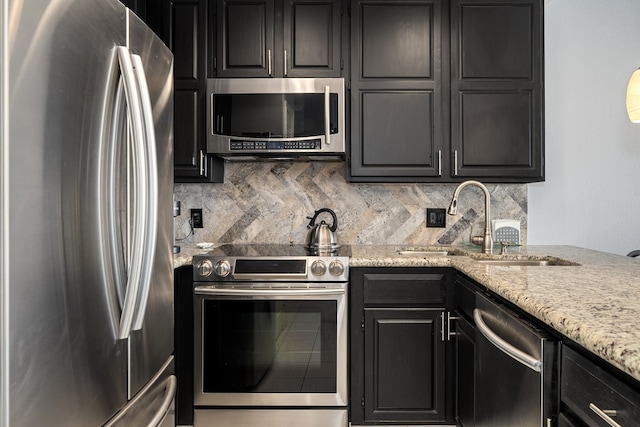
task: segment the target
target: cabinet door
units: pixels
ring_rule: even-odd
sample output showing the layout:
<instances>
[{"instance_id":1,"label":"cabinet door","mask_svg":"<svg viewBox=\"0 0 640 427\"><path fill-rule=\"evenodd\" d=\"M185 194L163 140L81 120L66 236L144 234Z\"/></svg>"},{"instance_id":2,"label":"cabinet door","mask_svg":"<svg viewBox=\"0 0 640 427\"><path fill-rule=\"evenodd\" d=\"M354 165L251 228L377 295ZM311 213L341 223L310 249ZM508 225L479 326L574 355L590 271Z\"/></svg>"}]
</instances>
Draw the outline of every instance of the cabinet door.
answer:
<instances>
[{"instance_id":1,"label":"cabinet door","mask_svg":"<svg viewBox=\"0 0 640 427\"><path fill-rule=\"evenodd\" d=\"M341 58L340 54L341 38L341 2L337 0L284 0L283 21L283 37L284 47L282 64L284 77L340 77L341 69Z\"/></svg>"},{"instance_id":2,"label":"cabinet door","mask_svg":"<svg viewBox=\"0 0 640 427\"><path fill-rule=\"evenodd\" d=\"M418 181L425 177L437 177L442 174L441 161L443 142L443 116L448 104L443 97L442 66L443 9L441 0L409 0L401 2L389 0L354 0L351 7L351 22L352 26L351 47L352 77L350 178L354 181L378 180L383 176L385 181L402 180Z\"/></svg>"},{"instance_id":3,"label":"cabinet door","mask_svg":"<svg viewBox=\"0 0 640 427\"><path fill-rule=\"evenodd\" d=\"M164 41L171 49L174 54L174 182L223 182L223 163L221 159L206 155L205 118L206 70L207 11L206 0L169 0L164 3L162 32Z\"/></svg>"},{"instance_id":4,"label":"cabinet door","mask_svg":"<svg viewBox=\"0 0 640 427\"><path fill-rule=\"evenodd\" d=\"M499 0L495 1L451 0L451 151L453 175L460 177L512 179L519 181L538 181L543 179L543 58L542 0Z\"/></svg>"},{"instance_id":5,"label":"cabinet door","mask_svg":"<svg viewBox=\"0 0 640 427\"><path fill-rule=\"evenodd\" d=\"M440 317L444 310L423 308L409 309L365 309L365 350L364 354L365 382L364 415L366 421L419 421L424 422L445 420L445 347L440 337L441 325Z\"/></svg>"},{"instance_id":6,"label":"cabinet door","mask_svg":"<svg viewBox=\"0 0 640 427\"><path fill-rule=\"evenodd\" d=\"M222 0L215 2L217 6L217 57L216 65L218 77L270 77L277 66L274 62L274 0Z\"/></svg>"}]
</instances>

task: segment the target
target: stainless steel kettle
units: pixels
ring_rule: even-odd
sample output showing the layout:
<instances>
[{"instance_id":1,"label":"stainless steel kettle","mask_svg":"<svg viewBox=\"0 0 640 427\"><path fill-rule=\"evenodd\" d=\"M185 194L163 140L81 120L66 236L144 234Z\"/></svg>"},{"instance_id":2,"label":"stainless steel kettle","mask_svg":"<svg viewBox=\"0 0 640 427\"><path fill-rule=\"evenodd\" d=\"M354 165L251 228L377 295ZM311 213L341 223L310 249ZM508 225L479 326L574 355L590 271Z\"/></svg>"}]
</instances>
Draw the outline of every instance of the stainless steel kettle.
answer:
<instances>
[{"instance_id":1,"label":"stainless steel kettle","mask_svg":"<svg viewBox=\"0 0 640 427\"><path fill-rule=\"evenodd\" d=\"M307 236L306 246L311 249L331 250L339 248L335 232L338 226L338 222L336 214L330 209L326 208L321 208L323 209L316 210L313 217L306 217L311 220L307 227L310 229ZM315 223L319 214L324 212L330 213L334 221L330 227L323 219L319 224Z\"/></svg>"}]
</instances>

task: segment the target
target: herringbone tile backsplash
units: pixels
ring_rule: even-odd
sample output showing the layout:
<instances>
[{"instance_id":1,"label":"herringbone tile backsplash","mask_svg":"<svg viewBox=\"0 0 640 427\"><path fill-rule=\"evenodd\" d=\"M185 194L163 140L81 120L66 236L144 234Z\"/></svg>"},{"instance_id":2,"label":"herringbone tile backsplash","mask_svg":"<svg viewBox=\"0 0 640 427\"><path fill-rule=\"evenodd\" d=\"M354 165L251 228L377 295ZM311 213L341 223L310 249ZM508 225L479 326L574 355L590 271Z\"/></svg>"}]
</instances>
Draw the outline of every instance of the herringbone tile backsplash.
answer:
<instances>
[{"instance_id":1,"label":"herringbone tile backsplash","mask_svg":"<svg viewBox=\"0 0 640 427\"><path fill-rule=\"evenodd\" d=\"M177 240L183 238L191 232L188 221L191 208L203 208L204 227L182 241L187 243L206 242L241 243L304 243L307 233L308 217L318 209L325 207L332 209L338 217L337 241L342 244L371 244L426 245L455 244L469 241L472 235L483 234L484 198L482 191L475 187L467 187L460 193L457 216L447 216L447 228L426 228L426 208L447 208L457 184L355 184L346 182L343 162L266 162L244 163L231 162L226 164L224 184L175 184L174 199L181 202L182 212L175 222ZM492 219L517 219L521 221L521 239L526 244L527 214L527 184L487 184L491 197ZM322 214L319 218L331 221L330 215Z\"/></svg>"}]
</instances>

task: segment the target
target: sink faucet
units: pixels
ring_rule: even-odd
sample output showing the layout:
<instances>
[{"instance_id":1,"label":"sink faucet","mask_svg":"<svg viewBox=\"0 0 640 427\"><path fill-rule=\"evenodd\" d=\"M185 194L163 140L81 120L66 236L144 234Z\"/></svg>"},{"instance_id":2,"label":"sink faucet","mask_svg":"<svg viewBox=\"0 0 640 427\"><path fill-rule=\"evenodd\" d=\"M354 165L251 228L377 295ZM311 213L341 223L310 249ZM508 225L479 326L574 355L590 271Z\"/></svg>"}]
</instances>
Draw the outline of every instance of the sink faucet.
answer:
<instances>
[{"instance_id":1,"label":"sink faucet","mask_svg":"<svg viewBox=\"0 0 640 427\"><path fill-rule=\"evenodd\" d=\"M483 253L491 254L492 252L493 244L490 225L491 224L490 217L490 195L488 189L480 182L473 180L468 180L458 185L454 192L452 200L448 210L448 215L456 215L457 211L457 201L460 191L465 187L469 185L474 185L480 188L484 192L485 198L485 226L484 235L482 238L482 247Z\"/></svg>"}]
</instances>

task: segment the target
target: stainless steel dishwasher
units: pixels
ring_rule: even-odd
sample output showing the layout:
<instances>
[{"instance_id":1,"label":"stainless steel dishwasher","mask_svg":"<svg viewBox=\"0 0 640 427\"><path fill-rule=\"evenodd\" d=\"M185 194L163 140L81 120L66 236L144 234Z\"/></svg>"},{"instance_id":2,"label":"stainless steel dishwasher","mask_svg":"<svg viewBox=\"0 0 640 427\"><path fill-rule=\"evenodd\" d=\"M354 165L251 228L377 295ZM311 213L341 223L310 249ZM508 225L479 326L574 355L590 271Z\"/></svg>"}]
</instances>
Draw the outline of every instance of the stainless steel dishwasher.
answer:
<instances>
[{"instance_id":1,"label":"stainless steel dishwasher","mask_svg":"<svg viewBox=\"0 0 640 427\"><path fill-rule=\"evenodd\" d=\"M558 371L559 361L558 344L553 336L538 328L505 306L478 293L476 297L476 307L473 313L477 331L481 333L476 335L475 398L475 427L551 427L557 425L558 388Z\"/></svg>"}]
</instances>

